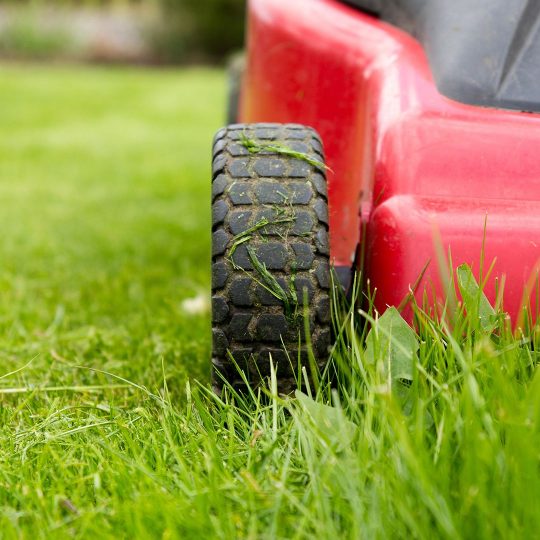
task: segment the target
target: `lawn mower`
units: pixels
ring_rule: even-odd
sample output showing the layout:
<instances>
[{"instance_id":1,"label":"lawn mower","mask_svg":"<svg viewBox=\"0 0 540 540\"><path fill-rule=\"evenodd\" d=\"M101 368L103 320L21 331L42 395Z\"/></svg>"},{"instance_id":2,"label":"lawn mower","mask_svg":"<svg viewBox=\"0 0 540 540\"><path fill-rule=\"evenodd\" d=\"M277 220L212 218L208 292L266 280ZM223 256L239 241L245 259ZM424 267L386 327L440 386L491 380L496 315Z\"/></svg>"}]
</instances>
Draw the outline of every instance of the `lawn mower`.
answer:
<instances>
[{"instance_id":1,"label":"lawn mower","mask_svg":"<svg viewBox=\"0 0 540 540\"><path fill-rule=\"evenodd\" d=\"M245 65L234 85L239 93L231 98L233 123L218 132L213 145L212 184L213 245L212 250L213 361L216 382L239 383L239 371L260 379L276 365L283 390L294 383L295 367L312 362L324 367L331 343L330 312L330 271L332 267L345 289L361 261L364 282L380 314L389 306L399 306L405 318L411 320L411 300L444 304L452 272L445 273L441 259L453 267L467 262L483 285L486 296L517 322L524 308L535 318L539 307L536 298L540 250L540 3L535 0L263 0L249 2Z\"/></svg>"}]
</instances>

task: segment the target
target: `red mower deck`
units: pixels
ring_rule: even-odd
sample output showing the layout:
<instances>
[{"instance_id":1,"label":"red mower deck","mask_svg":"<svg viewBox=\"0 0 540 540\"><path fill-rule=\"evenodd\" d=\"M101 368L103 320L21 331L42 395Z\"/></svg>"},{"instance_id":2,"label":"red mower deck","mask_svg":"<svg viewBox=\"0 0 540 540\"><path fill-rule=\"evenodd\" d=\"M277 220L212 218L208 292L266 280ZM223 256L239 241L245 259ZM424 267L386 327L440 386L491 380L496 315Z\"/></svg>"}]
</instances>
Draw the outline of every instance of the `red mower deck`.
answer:
<instances>
[{"instance_id":1,"label":"red mower deck","mask_svg":"<svg viewBox=\"0 0 540 540\"><path fill-rule=\"evenodd\" d=\"M399 305L422 275L415 293L420 300L427 285L441 301L445 295L437 259L437 242L445 253L451 249L453 267L468 262L478 276L486 220L484 269L497 259L485 293L494 301L497 285L505 275L504 307L516 321L525 287L535 285L540 256L540 115L466 105L445 97L438 92L425 53L420 43L399 29L334 0L250 0L248 12L247 65L241 89L239 116L240 122L292 122L313 126L324 140L327 162L332 171L328 173L330 214L331 259L336 266L351 266L359 242L364 246L366 276L372 289L376 288L376 306L380 312L390 305ZM534 315L539 307L533 304Z\"/></svg>"}]
</instances>

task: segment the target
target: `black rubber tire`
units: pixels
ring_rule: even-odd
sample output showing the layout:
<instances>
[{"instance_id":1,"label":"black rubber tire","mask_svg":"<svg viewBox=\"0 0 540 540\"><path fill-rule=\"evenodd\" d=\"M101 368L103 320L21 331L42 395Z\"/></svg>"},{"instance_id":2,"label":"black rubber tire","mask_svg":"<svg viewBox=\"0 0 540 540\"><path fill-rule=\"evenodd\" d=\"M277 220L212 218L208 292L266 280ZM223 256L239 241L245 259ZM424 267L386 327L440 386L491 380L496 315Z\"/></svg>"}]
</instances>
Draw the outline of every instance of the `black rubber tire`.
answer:
<instances>
[{"instance_id":1,"label":"black rubber tire","mask_svg":"<svg viewBox=\"0 0 540 540\"><path fill-rule=\"evenodd\" d=\"M254 386L270 373L270 354L276 366L279 390L287 393L295 389L299 358L302 366L308 365L304 317L307 308L310 339L314 356L321 369L326 363L331 342L329 286L330 282L327 196L325 170L304 160L269 152L250 153L242 143L243 135L262 144L277 143L304 153L324 164L322 142L314 129L294 124L235 124L220 130L214 137L212 175L212 274L213 380L216 391L222 390L223 378L237 388L244 386L229 351ZM296 290L296 315L287 310L285 304L261 286L262 274L252 266L257 262L262 262L284 291ZM233 247L241 234L260 223L266 217L270 224L251 233L248 241ZM274 224L276 218L283 219L286 223ZM302 306L306 294L309 303Z\"/></svg>"}]
</instances>

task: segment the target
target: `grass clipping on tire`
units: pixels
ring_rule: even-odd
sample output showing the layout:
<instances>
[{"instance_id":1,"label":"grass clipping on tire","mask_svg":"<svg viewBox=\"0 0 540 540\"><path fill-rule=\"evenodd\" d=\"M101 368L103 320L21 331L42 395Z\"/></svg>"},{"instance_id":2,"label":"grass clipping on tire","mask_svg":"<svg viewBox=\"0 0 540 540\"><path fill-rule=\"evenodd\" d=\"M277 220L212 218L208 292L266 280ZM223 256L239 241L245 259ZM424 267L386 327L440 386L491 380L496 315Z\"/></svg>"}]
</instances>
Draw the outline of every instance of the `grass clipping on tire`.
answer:
<instances>
[{"instance_id":1,"label":"grass clipping on tire","mask_svg":"<svg viewBox=\"0 0 540 540\"><path fill-rule=\"evenodd\" d=\"M240 142L250 153L255 154L263 152L278 154L301 160L323 171L327 170L331 170L327 165L320 161L303 152L297 151L285 145L277 143L268 144L259 142L249 137L243 133L240 138Z\"/></svg>"},{"instance_id":2,"label":"grass clipping on tire","mask_svg":"<svg viewBox=\"0 0 540 540\"><path fill-rule=\"evenodd\" d=\"M290 320L296 320L299 304L298 297L295 287L295 274L293 270L287 289L282 287L263 262L259 260L253 247L247 245L248 256L259 279L252 277L255 281L276 298L283 303L285 316ZM263 152L282 155L292 158L301 160L323 171L330 168L323 163L303 152L297 151L285 145L277 143L270 144L262 143L249 137L243 132L239 142L252 154L257 154ZM238 246L250 241L255 233L264 231L265 227L281 224L294 222L295 218L294 213L272 220L264 218L248 229L235 236L229 252L229 260L235 269L245 270L235 263L232 258Z\"/></svg>"},{"instance_id":3,"label":"grass clipping on tire","mask_svg":"<svg viewBox=\"0 0 540 540\"><path fill-rule=\"evenodd\" d=\"M298 305L298 300L295 287L295 273L293 272L287 289L284 289L277 280L267 268L264 262L259 260L253 247L248 245L246 248L248 256L259 279L252 277L256 282L276 298L283 302L285 316L292 321L296 318ZM239 246L251 240L255 232L262 231L268 226L287 223L292 223L295 219L294 214L273 220L263 218L250 228L240 233L233 238L233 243L229 251L229 260L235 269L239 269L247 273L245 270L234 262L233 257L234 253Z\"/></svg>"}]
</instances>

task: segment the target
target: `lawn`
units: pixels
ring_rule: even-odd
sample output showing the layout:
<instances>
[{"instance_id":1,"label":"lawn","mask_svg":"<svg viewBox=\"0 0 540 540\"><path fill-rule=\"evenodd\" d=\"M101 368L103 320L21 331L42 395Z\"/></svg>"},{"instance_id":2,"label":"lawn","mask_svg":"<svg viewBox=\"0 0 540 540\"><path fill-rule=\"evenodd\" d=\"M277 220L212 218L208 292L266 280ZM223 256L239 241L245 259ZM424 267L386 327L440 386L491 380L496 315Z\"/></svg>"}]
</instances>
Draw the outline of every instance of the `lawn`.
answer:
<instances>
[{"instance_id":1,"label":"lawn","mask_svg":"<svg viewBox=\"0 0 540 540\"><path fill-rule=\"evenodd\" d=\"M95 515L110 516L120 509L116 502L131 505L151 491L135 484L115 493L118 502L108 501L110 485L102 467L117 467L108 456L97 462L95 437L107 439L102 427L90 427L113 418L127 422L140 422L145 400L138 392L109 390L82 392L68 388L119 383L90 369L106 370L155 389L163 384L163 371L176 396L180 396L188 376L208 381L209 314L188 315L181 302L206 294L209 287L209 156L212 134L222 123L225 85L223 73L213 70L159 71L1 66L0 70L0 313L1 374L23 368L17 375L3 377L1 450L0 501L2 529L45 531L60 526L67 517L58 500L81 493L78 522L101 529L94 521ZM67 449L77 439L80 450Z\"/></svg>"},{"instance_id":2,"label":"lawn","mask_svg":"<svg viewBox=\"0 0 540 540\"><path fill-rule=\"evenodd\" d=\"M68 67L22 67L0 66L0 324L0 537L5 538L450 538L535 538L540 530L540 381L537 368L540 332L534 327L513 333L503 314L494 314L468 279L464 306L450 304L445 318L431 319L418 310L414 333L392 309L379 319L336 302L335 324L338 337L331 364L339 369L331 387L324 376L296 399L272 396L273 380L267 395L215 397L208 389L209 315L204 301L209 285L209 151L212 132L222 123L225 86L222 71L201 69L157 71Z\"/></svg>"}]
</instances>

